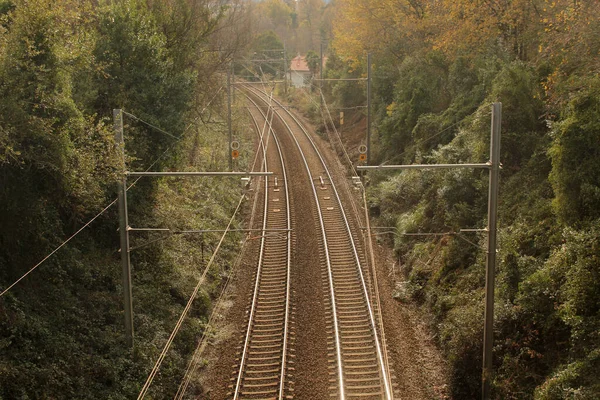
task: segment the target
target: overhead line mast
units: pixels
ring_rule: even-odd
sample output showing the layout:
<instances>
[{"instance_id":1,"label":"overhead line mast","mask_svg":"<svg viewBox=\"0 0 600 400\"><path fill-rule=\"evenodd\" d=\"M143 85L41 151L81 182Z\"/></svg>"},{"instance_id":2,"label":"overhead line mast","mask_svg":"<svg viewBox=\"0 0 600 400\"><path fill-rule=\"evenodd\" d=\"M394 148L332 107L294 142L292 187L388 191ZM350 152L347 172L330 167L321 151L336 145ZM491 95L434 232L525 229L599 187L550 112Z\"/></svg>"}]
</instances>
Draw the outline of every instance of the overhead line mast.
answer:
<instances>
[{"instance_id":1,"label":"overhead line mast","mask_svg":"<svg viewBox=\"0 0 600 400\"><path fill-rule=\"evenodd\" d=\"M425 164L403 165L376 165L358 166L357 170L395 169L399 170L408 169L426 169L479 168L489 169L488 218L487 228L484 230L487 234L486 273L483 351L482 386L482 400L490 399L493 368L492 360L493 354L493 334L495 275L497 244L497 215L500 160L500 145L502 110L502 104L497 102L492 104L492 113L490 147L490 158L487 163L473 164Z\"/></svg>"},{"instance_id":2,"label":"overhead line mast","mask_svg":"<svg viewBox=\"0 0 600 400\"><path fill-rule=\"evenodd\" d=\"M123 295L125 318L126 342L129 347L133 347L134 343L133 309L132 302L132 287L130 253L131 249L129 245L129 231L136 231L129 226L127 198L127 177L131 176L142 177L185 177L194 176L198 177L203 176L238 176L271 175L271 172L194 171L165 172L159 171L131 172L126 170L123 122L123 115L124 113L122 109L114 109L113 112L115 136L115 141L122 155L122 177L118 185L119 231L120 237L123 289Z\"/></svg>"}]
</instances>

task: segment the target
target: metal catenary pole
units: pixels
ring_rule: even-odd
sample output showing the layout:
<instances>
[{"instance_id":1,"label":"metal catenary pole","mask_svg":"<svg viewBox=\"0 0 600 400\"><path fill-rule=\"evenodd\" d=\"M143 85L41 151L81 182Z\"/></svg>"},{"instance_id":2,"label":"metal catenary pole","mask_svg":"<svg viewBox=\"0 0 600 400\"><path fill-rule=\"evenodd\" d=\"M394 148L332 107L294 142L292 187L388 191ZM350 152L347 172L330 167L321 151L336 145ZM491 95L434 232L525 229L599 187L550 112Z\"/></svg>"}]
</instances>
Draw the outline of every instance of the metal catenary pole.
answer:
<instances>
[{"instance_id":1,"label":"metal catenary pole","mask_svg":"<svg viewBox=\"0 0 600 400\"><path fill-rule=\"evenodd\" d=\"M227 149L229 156L229 170L232 171L233 169L233 161L231 149L232 137L232 129L231 94L231 68L228 68L227 75L227 85L228 111L227 109L228 115L228 140Z\"/></svg>"},{"instance_id":2,"label":"metal catenary pole","mask_svg":"<svg viewBox=\"0 0 600 400\"><path fill-rule=\"evenodd\" d=\"M366 160L368 166L371 161L371 53L368 53L367 56L367 151L366 155L367 159Z\"/></svg>"},{"instance_id":3,"label":"metal catenary pole","mask_svg":"<svg viewBox=\"0 0 600 400\"><path fill-rule=\"evenodd\" d=\"M231 64L231 84L234 85L233 87L235 87L235 77L234 61L232 61ZM235 103L236 99L236 91L232 89L232 102Z\"/></svg>"},{"instance_id":4,"label":"metal catenary pole","mask_svg":"<svg viewBox=\"0 0 600 400\"><path fill-rule=\"evenodd\" d=\"M115 137L115 141L119 149L122 153L122 161L123 175L118 187L118 200L119 224L122 271L123 295L124 305L126 336L126 342L129 347L133 347L134 330L133 325L132 291L131 278L130 255L128 224L127 199L127 178L125 172L125 153L123 131L123 114L121 109L114 109L113 113Z\"/></svg>"},{"instance_id":5,"label":"metal catenary pole","mask_svg":"<svg viewBox=\"0 0 600 400\"><path fill-rule=\"evenodd\" d=\"M208 171L197 171L165 172L155 171L135 172L127 171L125 159L124 133L123 126L123 113L122 109L113 109L115 140L117 146L122 155L122 168L123 172L122 179L118 185L118 197L119 227L121 254L123 291L125 318L126 340L129 347L133 347L134 341L133 311L132 302L132 289L131 270L130 253L132 249L129 245L129 232L141 229L132 229L129 225L128 216L127 193L127 177L131 176L136 177L199 177L204 176L208 177L233 176L268 176L274 174L271 172L254 172L250 171L242 172ZM140 230L165 230L152 228Z\"/></svg>"},{"instance_id":6,"label":"metal catenary pole","mask_svg":"<svg viewBox=\"0 0 600 400\"><path fill-rule=\"evenodd\" d=\"M287 56L285 43L283 48L284 68L284 93L287 94L288 82L287 62Z\"/></svg>"},{"instance_id":7,"label":"metal catenary pole","mask_svg":"<svg viewBox=\"0 0 600 400\"><path fill-rule=\"evenodd\" d=\"M323 44L321 41L320 46L320 54L319 73L319 91L322 92L322 88L323 70ZM322 109L323 106L323 99L321 95L319 93L320 105Z\"/></svg>"},{"instance_id":8,"label":"metal catenary pole","mask_svg":"<svg viewBox=\"0 0 600 400\"><path fill-rule=\"evenodd\" d=\"M397 169L434 169L467 168L480 168L489 169L488 218L488 225L486 230L488 234L487 243L485 301L483 357L482 382L482 400L489 400L490 396L493 370L492 359L493 348L494 296L497 238L497 212L499 180L502 104L495 102L492 106L492 115L490 149L490 159L487 163L471 164L434 164L402 165L358 166L356 170ZM461 230L465 231L480 231L478 230Z\"/></svg>"},{"instance_id":9,"label":"metal catenary pole","mask_svg":"<svg viewBox=\"0 0 600 400\"><path fill-rule=\"evenodd\" d=\"M497 215L500 157L500 143L502 108L501 103L494 103L492 107L491 137L490 146L490 161L491 165L489 179L488 216L488 237L487 244L485 302L485 317L483 347L482 394L482 399L487 400L490 398L490 394L492 374L493 327L494 319L494 300L495 278L497 235Z\"/></svg>"}]
</instances>

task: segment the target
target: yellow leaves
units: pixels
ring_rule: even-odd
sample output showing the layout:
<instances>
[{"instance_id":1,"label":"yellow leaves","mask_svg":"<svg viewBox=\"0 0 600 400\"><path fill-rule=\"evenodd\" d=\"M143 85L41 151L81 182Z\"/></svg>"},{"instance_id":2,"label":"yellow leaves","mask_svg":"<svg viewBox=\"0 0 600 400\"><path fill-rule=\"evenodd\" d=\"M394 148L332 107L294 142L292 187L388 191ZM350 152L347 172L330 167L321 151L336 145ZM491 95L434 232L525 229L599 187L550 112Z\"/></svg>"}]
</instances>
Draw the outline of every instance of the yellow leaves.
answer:
<instances>
[{"instance_id":1,"label":"yellow leaves","mask_svg":"<svg viewBox=\"0 0 600 400\"><path fill-rule=\"evenodd\" d=\"M388 117L391 117L397 108L397 103L395 102L393 102L387 106L386 109L386 113Z\"/></svg>"},{"instance_id":2,"label":"yellow leaves","mask_svg":"<svg viewBox=\"0 0 600 400\"><path fill-rule=\"evenodd\" d=\"M333 28L335 36L334 46L341 56L355 58L363 58L365 52L383 52L389 55L391 50L394 55L400 49L407 51L423 42L420 34L424 25L411 3L415 4L426 3L425 1L389 0L366 1L362 0L345 0L337 3L337 15L333 22Z\"/></svg>"},{"instance_id":3,"label":"yellow leaves","mask_svg":"<svg viewBox=\"0 0 600 400\"><path fill-rule=\"evenodd\" d=\"M490 50L490 46L500 46L509 51L513 51L515 56L526 60L537 55L557 54L569 48L568 42L589 42L587 48L593 50L592 41L599 38L595 32L600 31L600 2L574 2L570 0L499 0L495 2L463 0L371 0L338 0L337 5L337 14L334 20L334 46L341 56L356 59L363 59L366 52L379 52L388 56L393 55L401 59L406 55L426 49L439 50L451 59L457 55L471 57Z\"/></svg>"}]
</instances>

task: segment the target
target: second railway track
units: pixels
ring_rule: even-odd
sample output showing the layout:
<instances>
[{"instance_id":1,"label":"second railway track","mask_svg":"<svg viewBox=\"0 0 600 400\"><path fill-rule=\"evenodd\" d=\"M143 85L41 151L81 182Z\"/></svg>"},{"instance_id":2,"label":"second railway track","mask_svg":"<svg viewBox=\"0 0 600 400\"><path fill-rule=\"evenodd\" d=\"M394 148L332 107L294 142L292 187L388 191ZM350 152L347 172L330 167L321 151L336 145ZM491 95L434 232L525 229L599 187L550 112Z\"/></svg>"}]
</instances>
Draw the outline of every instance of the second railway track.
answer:
<instances>
[{"instance_id":1,"label":"second railway track","mask_svg":"<svg viewBox=\"0 0 600 400\"><path fill-rule=\"evenodd\" d=\"M351 230L350 224L331 174L316 145L300 121L284 107L270 96L254 87L247 86L244 89L256 104L260 104L264 114L271 114L287 132L272 132L275 143L277 134L289 134L301 155L309 180L308 188L313 194L322 258L325 291L328 295L328 330L330 385L329 395L333 398L346 399L356 398L367 399L392 399L393 394L388 363L380 331L377 324L376 310L372 304L362 255Z\"/></svg>"},{"instance_id":2,"label":"second railway track","mask_svg":"<svg viewBox=\"0 0 600 400\"><path fill-rule=\"evenodd\" d=\"M265 177L264 184L263 216L258 265L248 318L247 328L243 338L239 363L235 368L232 399L280 399L288 398L291 391L291 383L288 378L289 363L290 315L291 224L287 176L278 140L272 133L269 114L262 114L264 120L263 129L255 118L255 124L260 134L259 155L262 149L263 169L273 172L273 177Z\"/></svg>"}]
</instances>

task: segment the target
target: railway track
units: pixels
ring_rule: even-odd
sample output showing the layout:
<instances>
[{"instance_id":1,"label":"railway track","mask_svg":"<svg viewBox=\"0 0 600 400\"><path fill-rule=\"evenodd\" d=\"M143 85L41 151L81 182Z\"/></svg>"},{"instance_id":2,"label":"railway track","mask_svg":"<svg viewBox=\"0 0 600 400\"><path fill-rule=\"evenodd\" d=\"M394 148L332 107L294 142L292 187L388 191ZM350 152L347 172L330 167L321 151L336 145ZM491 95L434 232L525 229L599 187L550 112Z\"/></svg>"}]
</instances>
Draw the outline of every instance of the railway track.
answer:
<instances>
[{"instance_id":1,"label":"railway track","mask_svg":"<svg viewBox=\"0 0 600 400\"><path fill-rule=\"evenodd\" d=\"M260 146L263 158L263 170L273 172L272 177L265 177L264 184L263 217L258 264L251 303L248 313L248 322L241 349L239 364L235 366L231 398L236 399L279 399L290 398L291 384L287 373L289 369L290 311L291 226L289 194L286 174L281 149L276 136L272 134L270 119L274 115L267 113L262 115L264 122L262 130L256 117L251 113L260 136Z\"/></svg>"},{"instance_id":2,"label":"railway track","mask_svg":"<svg viewBox=\"0 0 600 400\"><path fill-rule=\"evenodd\" d=\"M329 297L329 324L328 341L329 345L330 397L344 399L358 398L363 399L393 399L387 356L381 344L382 340L376 323L375 312L367 286L366 276L358 247L351 231L350 225L332 177L316 145L300 121L278 102L254 87L249 86L244 89L256 104L260 102L264 112L272 112L286 128L301 155L307 173L310 178L310 189L313 194L315 205L315 214L321 235L320 240L323 268L324 284Z\"/></svg>"}]
</instances>

